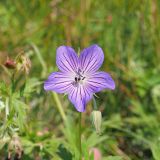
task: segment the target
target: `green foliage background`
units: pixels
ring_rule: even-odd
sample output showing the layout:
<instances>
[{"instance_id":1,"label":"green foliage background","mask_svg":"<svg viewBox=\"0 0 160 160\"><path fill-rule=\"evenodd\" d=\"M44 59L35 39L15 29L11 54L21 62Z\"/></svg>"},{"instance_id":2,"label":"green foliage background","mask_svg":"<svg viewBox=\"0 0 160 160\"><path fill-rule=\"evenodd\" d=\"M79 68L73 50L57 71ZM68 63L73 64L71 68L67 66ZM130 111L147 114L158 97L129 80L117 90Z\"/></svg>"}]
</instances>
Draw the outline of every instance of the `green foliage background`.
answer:
<instances>
[{"instance_id":1,"label":"green foliage background","mask_svg":"<svg viewBox=\"0 0 160 160\"><path fill-rule=\"evenodd\" d=\"M22 147L24 152L22 158L26 160L39 159L47 160L54 159L62 159L66 160L77 159L78 152L76 146L76 126L78 114L65 96L45 92L43 88L43 82L50 73L57 70L55 59L56 48L61 45L68 45L73 47L77 51L96 43L102 47L105 55L105 60L101 69L110 73L116 82L116 87L115 91L104 91L98 94L97 103L99 108L102 112L103 117L102 132L101 136L96 134L90 120L89 116L92 110L92 103L88 103L87 110L82 116L83 138L83 151L85 160L94 159L89 154L89 149L94 147L98 148L103 156L103 160L130 160L160 160L160 44L160 1L156 0L66 0L0 0L0 7L0 94L1 100L6 106L0 105L0 159L5 159L9 152L14 156L16 150L10 151L9 146L13 140L13 135L18 134L18 140ZM17 73L4 67L7 56L14 60L22 52L31 59L32 66L28 75L24 73ZM66 118L65 122L57 107L62 105ZM5 111L7 103L9 103L9 113Z\"/></svg>"}]
</instances>

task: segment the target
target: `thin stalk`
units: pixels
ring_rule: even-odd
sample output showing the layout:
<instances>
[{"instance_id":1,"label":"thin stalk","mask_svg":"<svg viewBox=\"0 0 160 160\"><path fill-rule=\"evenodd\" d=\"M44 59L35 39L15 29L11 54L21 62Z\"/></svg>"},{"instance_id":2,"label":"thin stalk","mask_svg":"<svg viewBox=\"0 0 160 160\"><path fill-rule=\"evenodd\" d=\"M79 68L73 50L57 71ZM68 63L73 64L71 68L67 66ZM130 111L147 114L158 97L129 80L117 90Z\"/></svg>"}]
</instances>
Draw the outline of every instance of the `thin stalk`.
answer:
<instances>
[{"instance_id":1,"label":"thin stalk","mask_svg":"<svg viewBox=\"0 0 160 160\"><path fill-rule=\"evenodd\" d=\"M93 104L94 110L98 110L97 104L94 96L93 97Z\"/></svg>"},{"instance_id":2,"label":"thin stalk","mask_svg":"<svg viewBox=\"0 0 160 160\"><path fill-rule=\"evenodd\" d=\"M6 115L6 121L8 119L9 111L9 98L7 96L6 101L5 113Z\"/></svg>"},{"instance_id":3,"label":"thin stalk","mask_svg":"<svg viewBox=\"0 0 160 160\"><path fill-rule=\"evenodd\" d=\"M78 132L78 142L79 156L79 160L82 160L82 152L81 139L81 112L79 112L79 119Z\"/></svg>"},{"instance_id":4,"label":"thin stalk","mask_svg":"<svg viewBox=\"0 0 160 160\"><path fill-rule=\"evenodd\" d=\"M44 77L47 72L47 67L45 62L39 50L35 44L31 43L32 48L34 49L36 56L37 54L37 59L38 57L40 64L41 62L42 70L42 77Z\"/></svg>"},{"instance_id":5,"label":"thin stalk","mask_svg":"<svg viewBox=\"0 0 160 160\"><path fill-rule=\"evenodd\" d=\"M66 121L66 116L61 103L57 94L58 93L53 92L53 94L52 94L54 99L56 103L57 108L64 122Z\"/></svg>"}]
</instances>

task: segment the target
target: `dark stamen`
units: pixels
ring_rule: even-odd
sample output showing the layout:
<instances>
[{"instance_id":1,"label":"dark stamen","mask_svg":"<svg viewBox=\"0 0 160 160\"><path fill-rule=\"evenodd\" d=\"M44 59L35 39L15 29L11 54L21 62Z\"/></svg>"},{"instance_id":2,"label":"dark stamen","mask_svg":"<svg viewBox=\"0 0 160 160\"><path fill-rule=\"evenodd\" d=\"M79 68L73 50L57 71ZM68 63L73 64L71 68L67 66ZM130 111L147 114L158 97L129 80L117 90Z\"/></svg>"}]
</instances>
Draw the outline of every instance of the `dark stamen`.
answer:
<instances>
[{"instance_id":1,"label":"dark stamen","mask_svg":"<svg viewBox=\"0 0 160 160\"><path fill-rule=\"evenodd\" d=\"M77 77L75 77L75 81L77 82Z\"/></svg>"}]
</instances>

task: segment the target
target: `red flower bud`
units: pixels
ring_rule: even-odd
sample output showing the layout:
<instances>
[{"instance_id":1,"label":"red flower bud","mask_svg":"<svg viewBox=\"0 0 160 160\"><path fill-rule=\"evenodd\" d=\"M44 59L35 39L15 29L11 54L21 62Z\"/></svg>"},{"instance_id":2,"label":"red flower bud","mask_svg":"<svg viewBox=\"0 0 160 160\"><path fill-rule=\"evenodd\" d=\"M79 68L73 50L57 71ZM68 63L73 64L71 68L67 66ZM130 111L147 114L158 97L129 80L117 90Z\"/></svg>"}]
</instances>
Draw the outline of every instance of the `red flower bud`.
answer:
<instances>
[{"instance_id":1,"label":"red flower bud","mask_svg":"<svg viewBox=\"0 0 160 160\"><path fill-rule=\"evenodd\" d=\"M5 63L4 64L5 67L9 69L15 69L16 65L15 61L11 59L8 57L7 58L7 59Z\"/></svg>"}]
</instances>

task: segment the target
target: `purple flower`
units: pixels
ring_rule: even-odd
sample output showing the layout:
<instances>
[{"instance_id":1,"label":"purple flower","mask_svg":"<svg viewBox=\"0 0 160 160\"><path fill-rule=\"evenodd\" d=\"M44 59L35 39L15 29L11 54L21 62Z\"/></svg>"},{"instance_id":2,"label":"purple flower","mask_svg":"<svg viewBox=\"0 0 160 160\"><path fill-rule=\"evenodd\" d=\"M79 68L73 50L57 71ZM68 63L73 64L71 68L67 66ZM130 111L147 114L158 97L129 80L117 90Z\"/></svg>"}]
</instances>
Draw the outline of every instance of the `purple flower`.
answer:
<instances>
[{"instance_id":1,"label":"purple flower","mask_svg":"<svg viewBox=\"0 0 160 160\"><path fill-rule=\"evenodd\" d=\"M75 107L79 112L84 112L86 107L87 102L89 102L93 96L93 94L100 91L104 89L108 89L112 90L115 89L115 83L109 74L105 72L99 71L98 70L101 66L103 62L104 58L104 55L102 49L97 45L92 45L82 51L79 57L78 56L75 51L71 47L65 46L61 46L57 49L56 58L56 63L60 71L58 72L54 72L49 75L48 80L45 81L44 85L44 89L54 91L58 93L65 93L67 94L69 99Z\"/></svg>"}]
</instances>

